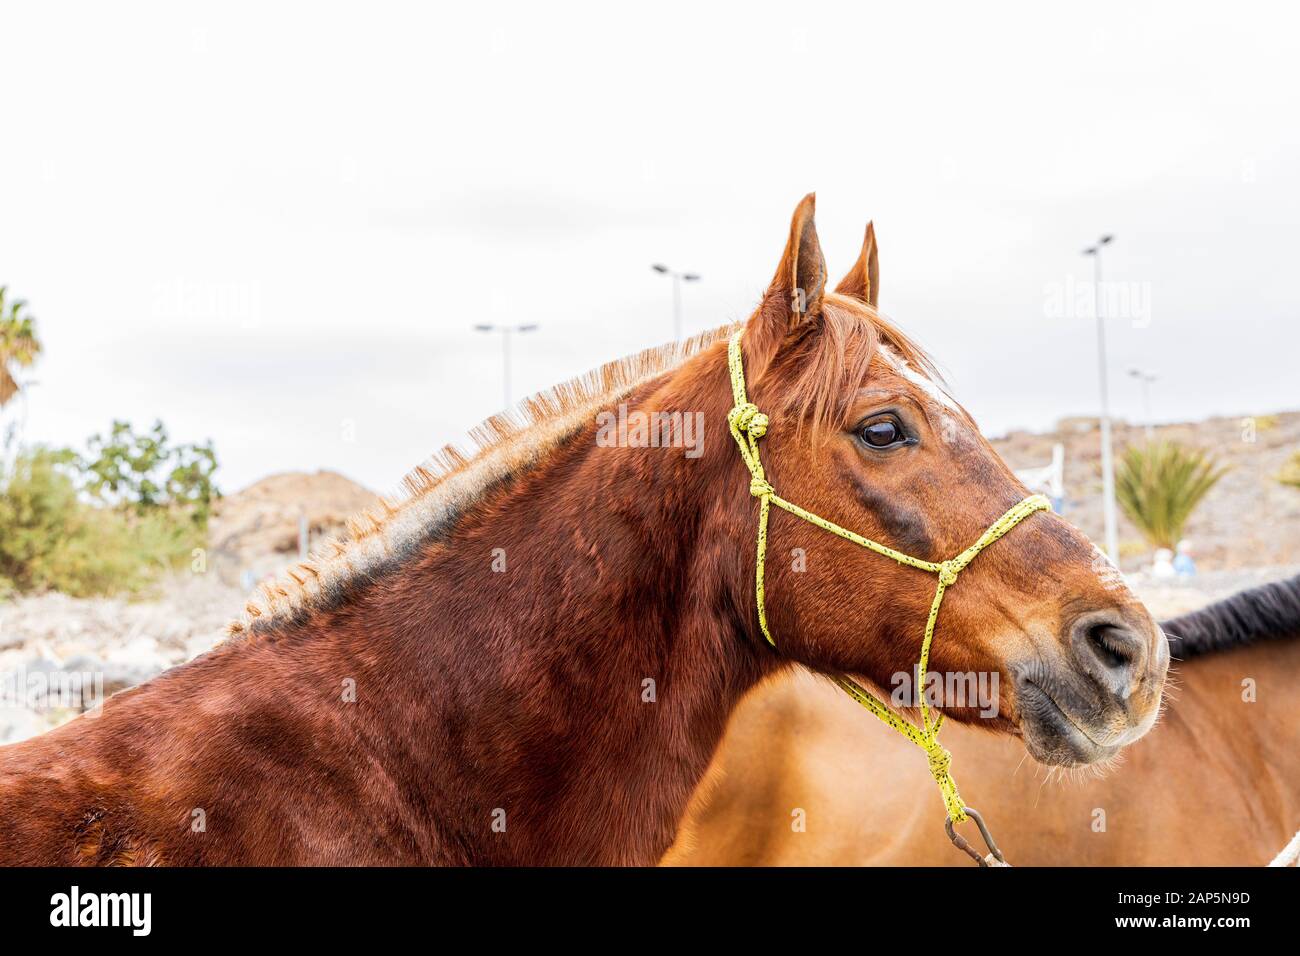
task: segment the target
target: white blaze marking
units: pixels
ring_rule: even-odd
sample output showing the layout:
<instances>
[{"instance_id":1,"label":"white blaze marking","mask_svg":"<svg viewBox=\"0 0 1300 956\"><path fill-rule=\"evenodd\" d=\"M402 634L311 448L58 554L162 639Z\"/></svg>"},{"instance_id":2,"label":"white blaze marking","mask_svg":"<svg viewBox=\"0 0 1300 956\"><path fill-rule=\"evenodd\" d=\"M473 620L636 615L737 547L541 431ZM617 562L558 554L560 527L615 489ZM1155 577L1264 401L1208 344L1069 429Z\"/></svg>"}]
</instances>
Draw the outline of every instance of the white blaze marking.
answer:
<instances>
[{"instance_id":1,"label":"white blaze marking","mask_svg":"<svg viewBox=\"0 0 1300 956\"><path fill-rule=\"evenodd\" d=\"M929 377L913 367L904 359L888 346L882 346L881 351L885 356L888 362L906 379L917 386L936 402L953 411L962 412L961 406L948 393Z\"/></svg>"}]
</instances>

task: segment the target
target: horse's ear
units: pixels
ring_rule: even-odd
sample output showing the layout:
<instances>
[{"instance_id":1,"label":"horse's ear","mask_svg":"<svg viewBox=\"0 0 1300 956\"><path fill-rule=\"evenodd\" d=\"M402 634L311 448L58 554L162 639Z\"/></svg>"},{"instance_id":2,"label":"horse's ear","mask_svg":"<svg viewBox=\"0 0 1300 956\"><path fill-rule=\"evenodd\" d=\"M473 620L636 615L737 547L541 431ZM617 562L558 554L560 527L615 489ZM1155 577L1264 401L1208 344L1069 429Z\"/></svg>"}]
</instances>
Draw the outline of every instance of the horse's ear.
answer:
<instances>
[{"instance_id":1,"label":"horse's ear","mask_svg":"<svg viewBox=\"0 0 1300 956\"><path fill-rule=\"evenodd\" d=\"M875 308L877 305L879 293L879 268L877 246L873 223L869 222L866 228L866 233L860 256L852 268L836 288L836 292L853 297Z\"/></svg>"},{"instance_id":2,"label":"horse's ear","mask_svg":"<svg viewBox=\"0 0 1300 956\"><path fill-rule=\"evenodd\" d=\"M827 280L827 269L815 226L815 193L809 193L800 203L793 214L787 245L773 283L774 287L781 286L787 294L791 328L796 327L820 312L822 298Z\"/></svg>"},{"instance_id":3,"label":"horse's ear","mask_svg":"<svg viewBox=\"0 0 1300 956\"><path fill-rule=\"evenodd\" d=\"M800 202L793 215L787 243L773 280L759 308L751 318L746 328L746 347L755 376L770 361L783 341L820 313L827 280L827 270L815 227L815 194L810 193Z\"/></svg>"}]
</instances>

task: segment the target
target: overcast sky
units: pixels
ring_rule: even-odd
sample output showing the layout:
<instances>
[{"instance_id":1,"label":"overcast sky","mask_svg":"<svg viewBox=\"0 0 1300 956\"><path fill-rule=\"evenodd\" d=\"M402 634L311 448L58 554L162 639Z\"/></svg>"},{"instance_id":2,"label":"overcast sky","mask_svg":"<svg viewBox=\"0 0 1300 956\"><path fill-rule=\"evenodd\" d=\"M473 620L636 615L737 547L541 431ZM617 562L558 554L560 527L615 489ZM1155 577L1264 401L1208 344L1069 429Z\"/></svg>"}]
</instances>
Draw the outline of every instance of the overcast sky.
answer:
<instances>
[{"instance_id":1,"label":"overcast sky","mask_svg":"<svg viewBox=\"0 0 1300 956\"><path fill-rule=\"evenodd\" d=\"M1076 298L1092 267L1080 251L1104 231L1116 234L1103 262L1126 311L1109 323L1115 411L1136 420L1143 410L1131 366L1156 369L1155 416L1178 420L1300 407L1300 289L1296 277L1300 204L1300 19L1280 5L1014 4L704 4L647 4L282 5L5 4L0 62L0 283L30 302L48 353L30 375L26 439L78 445L117 416L142 426L161 416L178 440L214 439L227 492L276 470L334 468L379 490L392 490L409 467L501 406L499 342L470 328L477 322L538 322L515 361L516 397L671 336L670 286L650 262L699 271L704 280L684 291L688 333L747 315L776 266L794 205L807 190L818 192L818 227L834 282L854 261L867 218L875 218L881 247L883 308L937 356L958 396L991 435L1096 409L1095 331L1089 301Z\"/></svg>"}]
</instances>

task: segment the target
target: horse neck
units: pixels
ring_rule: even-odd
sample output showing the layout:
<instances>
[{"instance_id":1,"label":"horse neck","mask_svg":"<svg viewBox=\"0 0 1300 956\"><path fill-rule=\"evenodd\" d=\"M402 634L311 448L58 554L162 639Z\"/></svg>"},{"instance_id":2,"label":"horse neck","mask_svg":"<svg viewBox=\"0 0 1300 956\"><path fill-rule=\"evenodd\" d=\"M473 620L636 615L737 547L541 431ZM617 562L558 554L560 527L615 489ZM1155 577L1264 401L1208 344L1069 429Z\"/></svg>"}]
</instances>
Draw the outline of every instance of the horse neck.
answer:
<instances>
[{"instance_id":1,"label":"horse neck","mask_svg":"<svg viewBox=\"0 0 1300 956\"><path fill-rule=\"evenodd\" d=\"M364 640L384 664L385 700L414 702L395 719L432 782L427 813L441 832L435 842L460 847L471 863L652 863L664 852L741 696L776 664L747 634L744 519L748 504L725 427L725 378L719 361L716 377L646 385L626 400L630 410L703 410L706 423L703 455L689 460L680 448L599 447L594 423L545 455L535 467L508 480L466 515L447 539L424 549L385 583L334 615L338 627L364 621Z\"/></svg>"},{"instance_id":2,"label":"horse neck","mask_svg":"<svg viewBox=\"0 0 1300 956\"><path fill-rule=\"evenodd\" d=\"M1300 738L1294 718L1294 688L1300 685L1300 638L1258 643L1198 656L1170 669L1173 685L1160 732L1174 735L1186 752L1186 760L1199 760L1205 752L1231 754L1234 765L1232 785L1241 788L1241 799L1251 804L1259 798L1261 777L1277 775L1279 792L1294 793L1291 781L1300 770Z\"/></svg>"}]
</instances>

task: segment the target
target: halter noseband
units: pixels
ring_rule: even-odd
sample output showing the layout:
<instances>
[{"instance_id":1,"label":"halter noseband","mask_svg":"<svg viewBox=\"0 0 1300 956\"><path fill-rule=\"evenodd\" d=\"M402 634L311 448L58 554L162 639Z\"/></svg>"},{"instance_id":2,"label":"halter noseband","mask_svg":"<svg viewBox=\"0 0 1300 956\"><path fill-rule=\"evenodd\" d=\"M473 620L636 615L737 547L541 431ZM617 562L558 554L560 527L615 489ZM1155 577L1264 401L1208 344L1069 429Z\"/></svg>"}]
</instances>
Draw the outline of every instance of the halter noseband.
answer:
<instances>
[{"instance_id":1,"label":"halter noseband","mask_svg":"<svg viewBox=\"0 0 1300 956\"><path fill-rule=\"evenodd\" d=\"M1035 512L1052 510L1049 501L1042 495L1028 496L991 524L975 543L954 557L938 563L916 558L847 530L778 496L767 479L759 456L758 441L766 432L770 420L746 396L741 343L743 328L730 336L728 358L734 405L728 416L729 428L751 477L749 493L760 500L755 587L759 624L765 638L773 647L777 646L768 627L765 608L764 573L769 513L771 504L848 541L904 564L937 575L938 581L922 640L916 688L924 688L930 648L944 593L980 552ZM922 723L919 727L888 708L884 703L845 674L835 678L840 687L863 707L926 752L931 773L941 791L947 811L949 833L959 845L966 842L952 834L951 827L974 816L999 863L1002 857L992 844L978 815L964 804L950 771L951 754L939 744L937 737L944 715L931 716L923 690L919 695ZM979 854L967 850L978 861Z\"/></svg>"}]
</instances>

